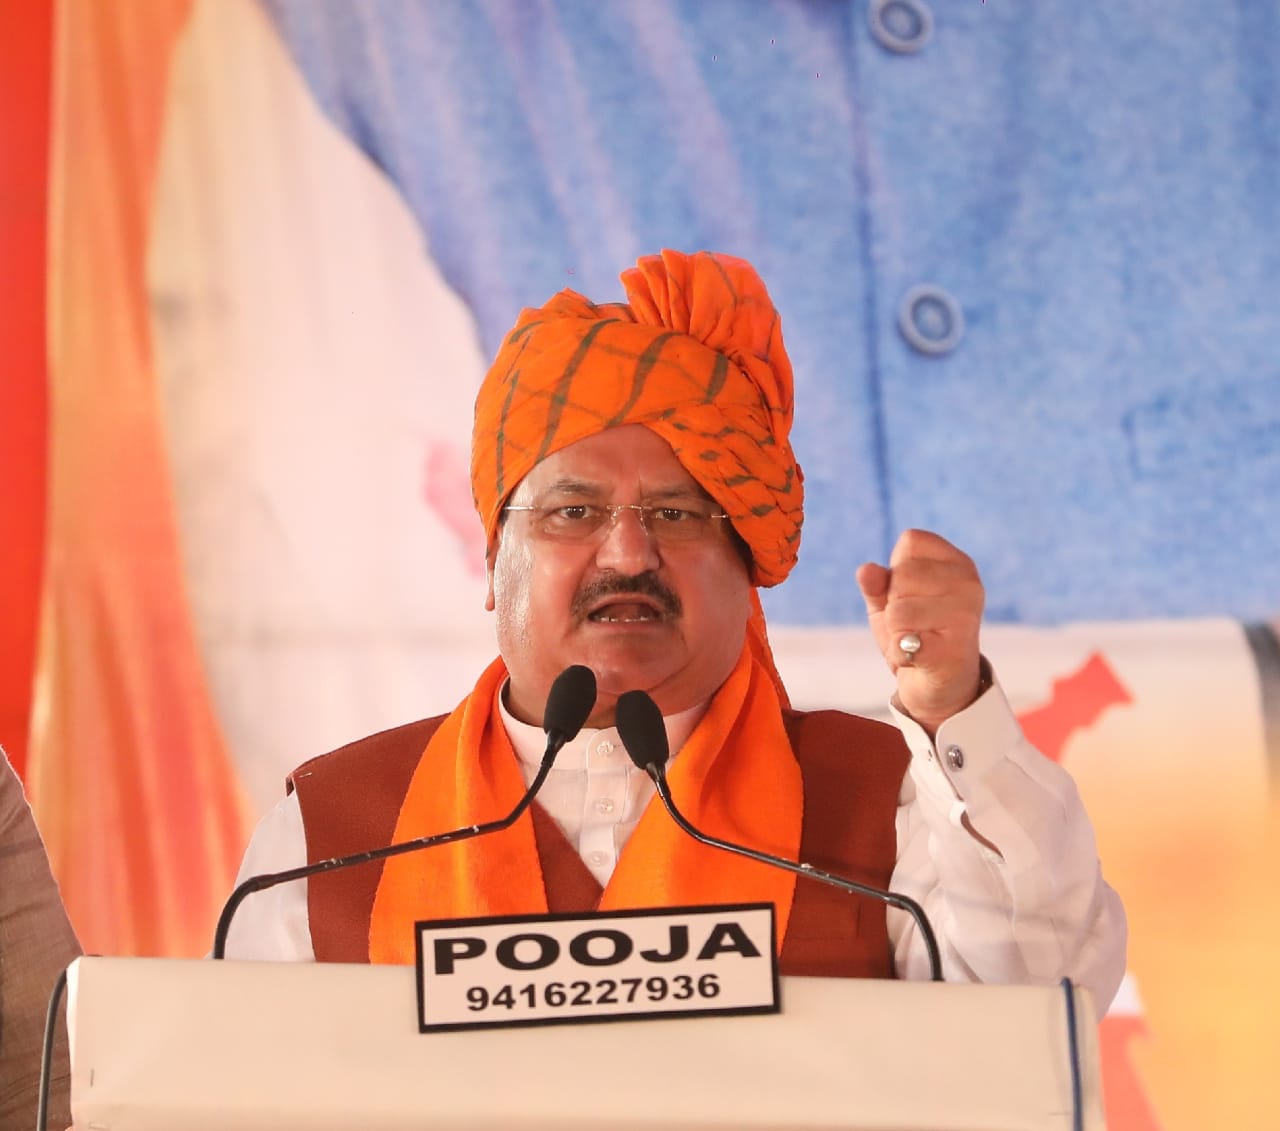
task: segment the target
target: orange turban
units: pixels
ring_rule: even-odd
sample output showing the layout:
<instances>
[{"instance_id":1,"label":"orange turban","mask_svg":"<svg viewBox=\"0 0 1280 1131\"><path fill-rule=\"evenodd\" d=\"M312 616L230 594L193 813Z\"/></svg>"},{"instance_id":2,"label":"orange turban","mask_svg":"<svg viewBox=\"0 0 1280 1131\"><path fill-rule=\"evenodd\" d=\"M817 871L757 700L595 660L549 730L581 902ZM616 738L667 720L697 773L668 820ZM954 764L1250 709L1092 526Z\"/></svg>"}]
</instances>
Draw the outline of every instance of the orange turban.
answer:
<instances>
[{"instance_id":1,"label":"orange turban","mask_svg":"<svg viewBox=\"0 0 1280 1131\"><path fill-rule=\"evenodd\" d=\"M792 420L793 380L777 314L761 279L746 261L708 252L689 254L665 250L621 274L628 303L597 305L572 290L562 291L541 308L523 310L485 378L476 401L471 471L474 498L490 543L496 536L501 510L514 487L542 458L579 440L623 424L642 424L666 440L694 479L723 507L753 555L752 582L767 587L782 582L796 562L803 514L803 477L788 440Z\"/></svg>"}]
</instances>

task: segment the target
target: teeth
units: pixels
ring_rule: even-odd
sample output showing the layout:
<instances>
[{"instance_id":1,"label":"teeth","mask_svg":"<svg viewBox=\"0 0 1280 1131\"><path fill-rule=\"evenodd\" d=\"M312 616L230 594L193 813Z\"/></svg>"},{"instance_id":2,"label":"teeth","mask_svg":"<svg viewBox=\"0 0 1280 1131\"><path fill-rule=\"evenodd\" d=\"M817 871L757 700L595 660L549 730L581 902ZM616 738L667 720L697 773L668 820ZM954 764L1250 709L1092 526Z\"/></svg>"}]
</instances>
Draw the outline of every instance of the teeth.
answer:
<instances>
[{"instance_id":1,"label":"teeth","mask_svg":"<svg viewBox=\"0 0 1280 1131\"><path fill-rule=\"evenodd\" d=\"M642 614L625 616L614 615L603 612L592 614L590 619L599 623L630 623L654 621L659 619L656 612L651 611Z\"/></svg>"}]
</instances>

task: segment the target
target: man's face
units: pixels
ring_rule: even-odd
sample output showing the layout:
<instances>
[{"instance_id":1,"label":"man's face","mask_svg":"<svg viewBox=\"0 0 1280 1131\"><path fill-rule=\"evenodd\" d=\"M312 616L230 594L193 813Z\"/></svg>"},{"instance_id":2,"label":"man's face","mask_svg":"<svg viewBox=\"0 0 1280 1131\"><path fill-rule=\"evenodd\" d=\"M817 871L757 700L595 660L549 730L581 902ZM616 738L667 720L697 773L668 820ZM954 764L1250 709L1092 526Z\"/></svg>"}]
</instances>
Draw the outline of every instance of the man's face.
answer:
<instances>
[{"instance_id":1,"label":"man's face","mask_svg":"<svg viewBox=\"0 0 1280 1131\"><path fill-rule=\"evenodd\" d=\"M710 521L698 537L686 540L648 533L637 511L624 510L585 541L561 538L532 512L509 513L489 554L487 608L496 612L499 648L511 675L508 707L521 720L540 724L550 686L557 675L570 664L584 664L596 672L599 694L589 726L612 725L616 697L631 689L647 690L666 715L687 709L709 698L731 672L743 647L751 590L747 568L735 545L727 520ZM609 503L680 507L682 503L718 511L662 438L640 425L626 425L575 443L544 459L518 484L509 506L568 507ZM572 508L564 513L573 519L586 512Z\"/></svg>"}]
</instances>

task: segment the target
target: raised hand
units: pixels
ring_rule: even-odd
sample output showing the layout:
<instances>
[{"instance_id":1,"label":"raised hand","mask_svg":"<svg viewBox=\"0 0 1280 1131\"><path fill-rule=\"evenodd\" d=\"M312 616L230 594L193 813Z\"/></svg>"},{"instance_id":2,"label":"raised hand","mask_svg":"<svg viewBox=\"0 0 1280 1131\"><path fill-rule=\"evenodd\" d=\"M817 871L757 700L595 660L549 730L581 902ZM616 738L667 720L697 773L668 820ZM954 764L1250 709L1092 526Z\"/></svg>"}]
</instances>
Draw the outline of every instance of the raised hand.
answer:
<instances>
[{"instance_id":1,"label":"raised hand","mask_svg":"<svg viewBox=\"0 0 1280 1131\"><path fill-rule=\"evenodd\" d=\"M868 562L858 568L856 578L866 605L869 623L881 651L897 679L897 696L900 707L932 735L943 721L970 705L978 695L981 675L979 632L985 594L976 567L968 556L937 534L914 528L903 533L892 551L888 567ZM909 651L918 642L918 650Z\"/></svg>"}]
</instances>

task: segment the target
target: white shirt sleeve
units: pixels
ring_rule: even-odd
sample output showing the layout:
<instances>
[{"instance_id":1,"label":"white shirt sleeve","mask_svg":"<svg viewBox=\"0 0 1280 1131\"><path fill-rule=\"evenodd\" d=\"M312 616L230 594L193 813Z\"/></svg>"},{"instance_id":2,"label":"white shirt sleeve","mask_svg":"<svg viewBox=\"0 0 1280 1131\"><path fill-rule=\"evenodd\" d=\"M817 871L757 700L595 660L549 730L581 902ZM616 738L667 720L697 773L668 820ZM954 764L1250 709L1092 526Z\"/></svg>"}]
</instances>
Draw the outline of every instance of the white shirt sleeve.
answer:
<instances>
[{"instance_id":1,"label":"white shirt sleeve","mask_svg":"<svg viewBox=\"0 0 1280 1131\"><path fill-rule=\"evenodd\" d=\"M1064 976L1091 991L1100 1017L1115 995L1124 974L1127 926L1121 900L1102 878L1092 827L1070 774L1029 744L997 683L968 708L940 725L935 741L907 715L891 707L912 755L897 811L898 858L890 887L920 903L938 936L944 979L989 983L1055 984ZM928 953L913 919L904 911L889 909L889 931L899 977L928 979ZM967 829L967 824L998 851L993 851Z\"/></svg>"},{"instance_id":2,"label":"white shirt sleeve","mask_svg":"<svg viewBox=\"0 0 1280 1131\"><path fill-rule=\"evenodd\" d=\"M307 881L303 879L281 883L275 887L250 893L237 909L228 932L225 956L233 959L288 961L314 961L314 951L309 927ZM251 876L283 871L305 864L308 858L302 814L296 794L290 792L259 821L246 850L236 881L237 886Z\"/></svg>"}]
</instances>

